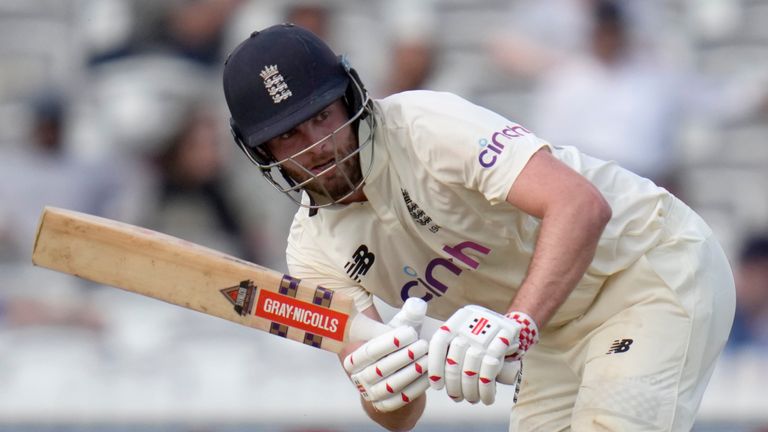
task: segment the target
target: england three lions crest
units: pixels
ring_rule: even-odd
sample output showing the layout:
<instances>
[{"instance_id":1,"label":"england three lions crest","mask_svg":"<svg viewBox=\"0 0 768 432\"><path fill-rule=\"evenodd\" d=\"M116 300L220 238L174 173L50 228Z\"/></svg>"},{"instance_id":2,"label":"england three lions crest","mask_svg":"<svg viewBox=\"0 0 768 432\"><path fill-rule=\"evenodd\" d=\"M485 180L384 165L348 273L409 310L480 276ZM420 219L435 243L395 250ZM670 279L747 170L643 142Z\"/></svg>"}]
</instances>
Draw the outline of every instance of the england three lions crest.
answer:
<instances>
[{"instance_id":1,"label":"england three lions crest","mask_svg":"<svg viewBox=\"0 0 768 432\"><path fill-rule=\"evenodd\" d=\"M268 65L261 71L260 76L263 80L266 89L275 104L278 104L293 95L283 77L279 72L277 65Z\"/></svg>"}]
</instances>

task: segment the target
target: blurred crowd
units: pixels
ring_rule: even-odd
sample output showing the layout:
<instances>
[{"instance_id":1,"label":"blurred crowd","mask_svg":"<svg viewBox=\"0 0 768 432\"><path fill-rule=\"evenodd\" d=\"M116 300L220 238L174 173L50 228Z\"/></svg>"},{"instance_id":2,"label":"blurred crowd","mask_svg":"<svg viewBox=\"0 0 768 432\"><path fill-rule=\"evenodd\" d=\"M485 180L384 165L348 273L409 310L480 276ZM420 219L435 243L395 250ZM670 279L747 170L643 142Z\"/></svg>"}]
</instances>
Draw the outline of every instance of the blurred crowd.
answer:
<instances>
[{"instance_id":1,"label":"blurred crowd","mask_svg":"<svg viewBox=\"0 0 768 432\"><path fill-rule=\"evenodd\" d=\"M94 357L101 360L116 355L120 339L140 354L184 335L220 337L205 324L164 317L148 320L168 324L161 331L144 323L144 333L125 334L134 321L121 319L120 305L101 288L30 267L30 254L39 214L46 204L92 213L155 229L285 272L284 239L295 207L269 187L232 144L219 81L226 53L251 32L285 20L306 27L326 39L337 52L346 54L375 98L413 89L451 91L509 117L556 145L573 145L592 155L617 162L671 190L704 216L728 251L737 281L738 307L729 353L768 351L768 30L762 25L768 17L768 0L647 0L642 2L625 0L359 0L168 0L30 0L0 4L0 341L0 384L14 381L16 390L26 385L10 371L23 361L13 359L12 345L22 339L28 344L77 334L99 346ZM142 313L165 313L141 303ZM0 389L0 401L13 398Z\"/></svg>"}]
</instances>

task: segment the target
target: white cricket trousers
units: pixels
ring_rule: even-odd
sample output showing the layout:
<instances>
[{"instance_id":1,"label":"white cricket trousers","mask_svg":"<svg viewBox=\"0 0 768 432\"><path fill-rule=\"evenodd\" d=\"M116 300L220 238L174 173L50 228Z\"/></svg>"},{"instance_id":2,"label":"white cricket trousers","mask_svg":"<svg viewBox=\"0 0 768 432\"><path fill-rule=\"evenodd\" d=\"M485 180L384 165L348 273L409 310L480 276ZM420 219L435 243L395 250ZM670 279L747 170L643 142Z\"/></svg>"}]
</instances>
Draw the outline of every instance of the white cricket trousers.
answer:
<instances>
[{"instance_id":1,"label":"white cricket trousers","mask_svg":"<svg viewBox=\"0 0 768 432\"><path fill-rule=\"evenodd\" d=\"M524 357L524 376L517 404L512 408L510 431L576 431L581 432L690 431L716 361L729 335L735 308L735 293L733 277L727 258L704 221L677 198L669 209L663 240L627 269L609 277L593 303L582 316L558 328L544 328L540 341Z\"/></svg>"}]
</instances>

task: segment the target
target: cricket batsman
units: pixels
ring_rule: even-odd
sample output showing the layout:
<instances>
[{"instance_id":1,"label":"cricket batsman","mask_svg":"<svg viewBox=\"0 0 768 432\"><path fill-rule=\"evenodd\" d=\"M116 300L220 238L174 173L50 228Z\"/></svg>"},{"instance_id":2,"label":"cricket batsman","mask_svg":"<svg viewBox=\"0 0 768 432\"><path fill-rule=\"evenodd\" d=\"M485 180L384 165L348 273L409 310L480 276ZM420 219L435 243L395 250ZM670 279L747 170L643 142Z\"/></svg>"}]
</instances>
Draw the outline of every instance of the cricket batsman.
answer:
<instances>
[{"instance_id":1,"label":"cricket batsman","mask_svg":"<svg viewBox=\"0 0 768 432\"><path fill-rule=\"evenodd\" d=\"M690 431L717 358L728 336L734 313L734 283L728 261L708 225L684 203L656 184L616 165L543 140L523 126L450 93L409 91L373 101L353 68L313 33L287 23L254 32L231 53L224 67L223 84L236 143L273 186L299 204L288 238L287 257L290 273L354 297L359 311L380 320L372 300L374 295L396 309L413 296L428 303L428 315L444 322L429 340L421 339L413 326L401 326L367 342L346 347L341 362L362 394L363 407L371 418L391 431L413 429L425 408L427 387L442 391L455 401L493 403L497 383L519 383L518 401L511 409L510 431ZM524 366L521 381L504 377L510 365Z\"/></svg>"}]
</instances>

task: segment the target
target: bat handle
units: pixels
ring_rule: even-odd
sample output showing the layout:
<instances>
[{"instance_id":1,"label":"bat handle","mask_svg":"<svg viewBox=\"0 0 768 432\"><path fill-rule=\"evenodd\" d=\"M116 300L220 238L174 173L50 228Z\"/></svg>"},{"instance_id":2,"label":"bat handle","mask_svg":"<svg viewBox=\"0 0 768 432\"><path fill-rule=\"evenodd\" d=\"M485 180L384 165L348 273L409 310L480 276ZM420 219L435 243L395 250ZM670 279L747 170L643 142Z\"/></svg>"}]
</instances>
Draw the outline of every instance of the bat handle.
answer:
<instances>
[{"instance_id":1,"label":"bat handle","mask_svg":"<svg viewBox=\"0 0 768 432\"><path fill-rule=\"evenodd\" d=\"M394 328L402 326L410 326L415 328L420 333L422 324L426 316L427 308L427 304L423 299L412 297L407 299L399 312L392 318L388 324L388 326Z\"/></svg>"},{"instance_id":2,"label":"bat handle","mask_svg":"<svg viewBox=\"0 0 768 432\"><path fill-rule=\"evenodd\" d=\"M520 385L522 377L522 365L521 361L517 360L518 361L505 361L503 366L496 378L496 381L500 383L509 385L514 384Z\"/></svg>"},{"instance_id":3,"label":"bat handle","mask_svg":"<svg viewBox=\"0 0 768 432\"><path fill-rule=\"evenodd\" d=\"M427 304L424 300L417 298L409 298L388 324L384 324L378 321L372 319L359 312L352 320L350 327L350 341L356 341L369 340L388 331L401 326L410 326L415 328L419 333L427 311Z\"/></svg>"},{"instance_id":4,"label":"bat handle","mask_svg":"<svg viewBox=\"0 0 768 432\"><path fill-rule=\"evenodd\" d=\"M376 320L370 318L362 313L358 313L353 318L350 325L349 335L349 339L351 342L358 341L367 341L392 329L392 328Z\"/></svg>"}]
</instances>

